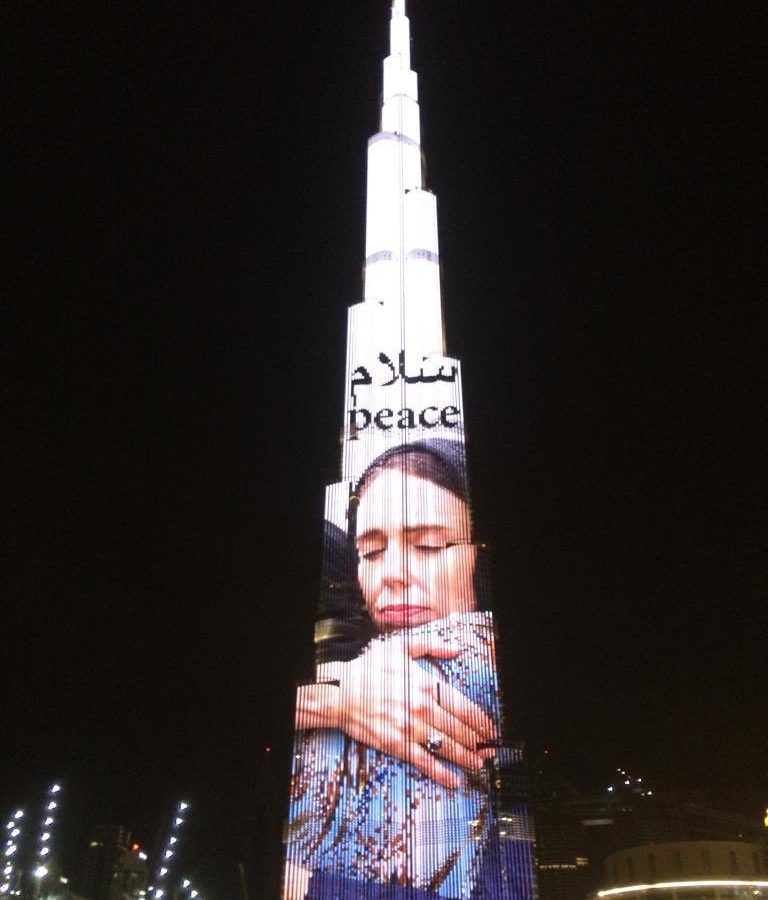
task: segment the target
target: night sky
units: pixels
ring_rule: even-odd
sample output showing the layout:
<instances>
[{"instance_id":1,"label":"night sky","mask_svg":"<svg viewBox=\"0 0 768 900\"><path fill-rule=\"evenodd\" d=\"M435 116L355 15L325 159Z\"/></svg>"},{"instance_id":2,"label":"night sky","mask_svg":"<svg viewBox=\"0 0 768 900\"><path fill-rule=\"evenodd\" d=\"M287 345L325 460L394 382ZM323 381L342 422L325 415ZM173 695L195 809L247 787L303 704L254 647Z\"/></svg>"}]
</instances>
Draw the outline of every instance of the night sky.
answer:
<instances>
[{"instance_id":1,"label":"night sky","mask_svg":"<svg viewBox=\"0 0 768 900\"><path fill-rule=\"evenodd\" d=\"M234 896L237 861L247 862L257 887L286 808L294 682L309 675L320 568L324 485L338 479L347 306L361 298L366 139L378 129L380 64L386 50L388 2L169 3L25 4L4 13L8 219L2 313L2 651L0 813L37 795L54 776L64 783L61 841L70 868L92 824L124 822L145 842L177 798L193 803L186 862L216 900ZM470 470L477 521L492 550L502 669L510 730L537 751L547 746L574 785L597 789L620 764L664 788L708 789L719 803L755 816L768 805L768 703L765 670L768 535L765 516L766 322L757 289L761 20L748 4L573 2L462 3L410 0L414 68L419 72L427 185L438 194L445 322L449 352L463 359Z\"/></svg>"}]
</instances>

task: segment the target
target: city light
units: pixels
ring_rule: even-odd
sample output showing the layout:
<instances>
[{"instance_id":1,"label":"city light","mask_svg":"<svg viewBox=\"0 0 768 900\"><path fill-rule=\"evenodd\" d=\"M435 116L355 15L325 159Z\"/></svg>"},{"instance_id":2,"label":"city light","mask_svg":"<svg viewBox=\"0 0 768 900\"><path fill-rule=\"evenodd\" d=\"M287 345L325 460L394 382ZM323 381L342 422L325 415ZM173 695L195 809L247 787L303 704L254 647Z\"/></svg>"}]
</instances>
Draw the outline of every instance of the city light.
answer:
<instances>
[{"instance_id":1,"label":"city light","mask_svg":"<svg viewBox=\"0 0 768 900\"><path fill-rule=\"evenodd\" d=\"M179 842L179 838L173 833L166 833L165 846L162 851L162 858L164 864L168 860L168 866L162 864L155 874L155 879L165 878L169 873L170 860L174 858L176 850L170 849ZM189 804L185 801L180 801L176 806L170 820L170 832L176 831L180 826L184 824L184 818L178 814L189 808ZM147 891L148 895L152 896L153 900L159 900L165 894L161 890L156 890L150 885ZM139 858L146 859L146 855L139 854Z\"/></svg>"},{"instance_id":2,"label":"city light","mask_svg":"<svg viewBox=\"0 0 768 900\"><path fill-rule=\"evenodd\" d=\"M41 879L48 875L48 869L44 866L40 865L34 870L34 874L36 878Z\"/></svg>"},{"instance_id":3,"label":"city light","mask_svg":"<svg viewBox=\"0 0 768 900\"><path fill-rule=\"evenodd\" d=\"M50 793L54 794L60 792L61 788L61 787L58 783L54 783L50 789Z\"/></svg>"},{"instance_id":4,"label":"city light","mask_svg":"<svg viewBox=\"0 0 768 900\"><path fill-rule=\"evenodd\" d=\"M4 848L3 882L0 886L0 893L12 895L18 893L16 879L16 869L13 859L19 849L21 838L21 821L24 816L24 809L18 809L7 823L6 828L8 835Z\"/></svg>"},{"instance_id":5,"label":"city light","mask_svg":"<svg viewBox=\"0 0 768 900\"><path fill-rule=\"evenodd\" d=\"M195 888L193 888L191 880L185 877L181 880L180 885L181 889L187 892L187 897L191 900L203 900L203 898L199 891Z\"/></svg>"}]
</instances>

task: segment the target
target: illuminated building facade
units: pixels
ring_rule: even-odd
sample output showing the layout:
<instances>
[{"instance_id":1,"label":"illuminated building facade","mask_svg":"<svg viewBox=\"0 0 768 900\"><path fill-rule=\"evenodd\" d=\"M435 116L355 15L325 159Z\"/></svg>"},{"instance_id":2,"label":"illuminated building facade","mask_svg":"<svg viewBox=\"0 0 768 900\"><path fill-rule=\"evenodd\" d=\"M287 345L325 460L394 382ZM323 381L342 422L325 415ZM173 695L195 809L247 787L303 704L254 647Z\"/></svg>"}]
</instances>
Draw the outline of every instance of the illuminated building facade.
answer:
<instances>
[{"instance_id":1,"label":"illuminated building facade","mask_svg":"<svg viewBox=\"0 0 768 900\"><path fill-rule=\"evenodd\" d=\"M404 0L392 0L389 55L384 59L381 128L368 142L364 296L349 309L341 481L326 488L323 586L315 632L316 656L315 678L298 689L291 798L285 837L284 900L355 898L496 898L500 900L534 900L533 842L521 747L503 742L492 618L487 587L485 549L474 531L467 477L460 360L446 355L442 316L436 198L423 184L417 77L410 62L410 29Z\"/></svg>"}]
</instances>

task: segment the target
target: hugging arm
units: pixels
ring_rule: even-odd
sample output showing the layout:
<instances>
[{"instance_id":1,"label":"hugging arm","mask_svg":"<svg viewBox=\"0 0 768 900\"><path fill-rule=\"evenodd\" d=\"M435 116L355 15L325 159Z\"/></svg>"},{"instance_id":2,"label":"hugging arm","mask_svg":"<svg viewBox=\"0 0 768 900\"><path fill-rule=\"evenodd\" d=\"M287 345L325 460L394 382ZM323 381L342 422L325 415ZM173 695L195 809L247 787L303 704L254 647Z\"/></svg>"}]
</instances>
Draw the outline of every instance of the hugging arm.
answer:
<instances>
[{"instance_id":1,"label":"hugging arm","mask_svg":"<svg viewBox=\"0 0 768 900\"><path fill-rule=\"evenodd\" d=\"M495 724L484 711L434 672L429 672L415 661L422 657L450 660L461 652L456 645L437 637L415 638L399 635L384 641L373 641L363 654L352 660L323 665L319 683L301 686L298 691L296 729L336 728L362 743L412 764L444 787L458 787L462 780L445 762L451 762L464 769L478 771L491 751L477 751L477 744L497 737ZM441 740L439 756L425 749L426 740L435 735Z\"/></svg>"}]
</instances>

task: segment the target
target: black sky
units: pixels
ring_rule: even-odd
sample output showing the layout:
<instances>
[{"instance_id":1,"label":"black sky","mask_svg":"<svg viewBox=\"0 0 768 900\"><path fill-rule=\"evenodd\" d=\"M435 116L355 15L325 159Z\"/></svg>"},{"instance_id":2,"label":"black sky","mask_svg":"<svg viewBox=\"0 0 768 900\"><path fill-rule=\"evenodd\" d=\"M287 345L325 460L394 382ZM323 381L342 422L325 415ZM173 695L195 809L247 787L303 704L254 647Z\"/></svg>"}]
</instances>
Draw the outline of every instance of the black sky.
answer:
<instances>
[{"instance_id":1,"label":"black sky","mask_svg":"<svg viewBox=\"0 0 768 900\"><path fill-rule=\"evenodd\" d=\"M285 807L294 682L308 673L321 548L323 486L338 476L346 307L361 298L366 138L376 130L388 3L170 3L34 5L4 11L10 204L3 360L3 672L0 808L23 802L54 776L65 780L69 856L97 821L124 821L145 841L168 804L184 794L196 805L188 862L225 900L239 858L257 867L270 824L261 813L266 789L278 823ZM477 518L493 549L506 701L513 728L536 748L550 746L574 784L600 786L615 764L630 766L664 787L712 789L720 801L755 816L768 802L766 718L765 315L758 289L758 141L762 17L747 4L574 2L467 3L410 0L414 65L419 73L428 186L438 194L448 350L463 359L471 473ZM269 745L274 787L263 775Z\"/></svg>"}]
</instances>

